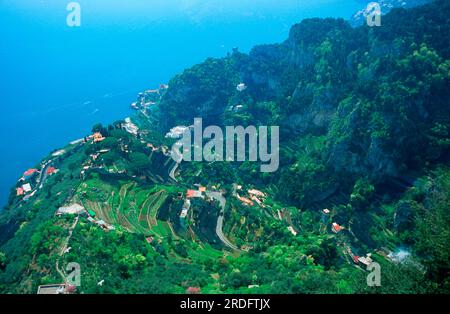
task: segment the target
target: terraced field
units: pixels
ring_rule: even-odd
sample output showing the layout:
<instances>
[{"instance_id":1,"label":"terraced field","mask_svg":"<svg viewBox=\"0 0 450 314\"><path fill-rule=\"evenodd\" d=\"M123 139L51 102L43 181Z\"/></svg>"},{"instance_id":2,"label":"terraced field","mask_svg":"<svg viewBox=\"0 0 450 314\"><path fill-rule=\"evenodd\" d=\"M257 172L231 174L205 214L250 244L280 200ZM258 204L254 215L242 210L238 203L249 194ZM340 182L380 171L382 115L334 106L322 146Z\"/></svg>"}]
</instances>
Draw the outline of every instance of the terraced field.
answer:
<instances>
[{"instance_id":1,"label":"terraced field","mask_svg":"<svg viewBox=\"0 0 450 314\"><path fill-rule=\"evenodd\" d=\"M165 237L173 233L171 227L167 222L157 219L159 210L167 201L170 193L162 187L155 188L151 190L139 187L133 182L129 182L117 185L106 183L98 178L94 178L85 182L80 187L77 194L83 205L87 210L91 210L95 212L96 218L101 219L110 224L123 227L130 232L159 237Z\"/></svg>"},{"instance_id":2,"label":"terraced field","mask_svg":"<svg viewBox=\"0 0 450 314\"><path fill-rule=\"evenodd\" d=\"M176 195L179 191L172 186L156 185L149 189L141 187L136 183L131 181L107 181L99 176L94 176L81 184L73 201L81 203L86 209L94 211L96 219L101 219L119 229L123 228L129 232L141 234L159 239L166 238L170 236L177 241L183 241L186 246L188 258L198 261L204 261L210 259L215 259L223 256L223 252L214 248L210 244L197 241L194 233L191 238L186 238L181 234L176 234L173 227L169 221L158 219L158 215L167 205L166 203L172 195ZM165 250L174 258L179 262L189 262L189 260L176 254L172 247L165 242L162 242Z\"/></svg>"}]
</instances>

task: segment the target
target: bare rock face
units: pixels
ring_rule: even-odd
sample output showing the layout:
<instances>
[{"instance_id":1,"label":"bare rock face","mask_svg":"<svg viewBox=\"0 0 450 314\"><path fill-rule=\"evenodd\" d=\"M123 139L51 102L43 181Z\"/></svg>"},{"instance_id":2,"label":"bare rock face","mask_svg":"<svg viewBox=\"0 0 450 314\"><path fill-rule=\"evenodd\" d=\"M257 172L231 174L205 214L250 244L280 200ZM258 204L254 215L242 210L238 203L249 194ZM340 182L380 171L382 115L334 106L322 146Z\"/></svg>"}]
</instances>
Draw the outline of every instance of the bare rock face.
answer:
<instances>
[{"instance_id":1,"label":"bare rock face","mask_svg":"<svg viewBox=\"0 0 450 314\"><path fill-rule=\"evenodd\" d=\"M379 178L388 176L389 177L394 177L398 175L398 171L396 166L390 155L382 148L382 141L378 138L372 138L367 154L367 161L368 165L371 169L371 173L376 174L376 179Z\"/></svg>"},{"instance_id":2,"label":"bare rock face","mask_svg":"<svg viewBox=\"0 0 450 314\"><path fill-rule=\"evenodd\" d=\"M332 87L323 88L318 91L311 83L306 86L298 86L295 90L291 98L290 103L291 106L296 109L288 118L285 122L285 126L291 129L295 133L300 134L309 133L307 132L324 134L328 128L336 112L338 101L337 91Z\"/></svg>"}]
</instances>

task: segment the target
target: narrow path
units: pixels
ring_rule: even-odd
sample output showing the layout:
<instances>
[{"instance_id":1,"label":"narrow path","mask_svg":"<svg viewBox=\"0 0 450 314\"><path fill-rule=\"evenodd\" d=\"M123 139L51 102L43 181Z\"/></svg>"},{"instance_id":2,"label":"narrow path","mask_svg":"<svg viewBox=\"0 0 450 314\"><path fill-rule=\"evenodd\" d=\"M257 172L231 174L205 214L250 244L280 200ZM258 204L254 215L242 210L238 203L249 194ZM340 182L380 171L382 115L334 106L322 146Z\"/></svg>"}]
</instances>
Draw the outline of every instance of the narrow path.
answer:
<instances>
[{"instance_id":1,"label":"narrow path","mask_svg":"<svg viewBox=\"0 0 450 314\"><path fill-rule=\"evenodd\" d=\"M207 196L212 198L218 201L219 202L223 212L222 215L219 215L217 221L216 229L216 233L219 239L227 246L232 249L236 251L241 251L235 245L230 242L224 234L223 231L224 211L225 211L226 201L225 197L219 192L215 192L207 191L206 194Z\"/></svg>"},{"instance_id":2,"label":"narrow path","mask_svg":"<svg viewBox=\"0 0 450 314\"><path fill-rule=\"evenodd\" d=\"M78 215L75 219L74 223L72 225L69 229L69 235L65 238L64 243L60 252L59 255L58 259L56 261L56 269L59 274L62 278L65 284L66 282L66 278L65 274L59 267L59 262L60 258L64 255L64 253L66 250L71 237L76 226L78 222L79 218L79 216Z\"/></svg>"}]
</instances>

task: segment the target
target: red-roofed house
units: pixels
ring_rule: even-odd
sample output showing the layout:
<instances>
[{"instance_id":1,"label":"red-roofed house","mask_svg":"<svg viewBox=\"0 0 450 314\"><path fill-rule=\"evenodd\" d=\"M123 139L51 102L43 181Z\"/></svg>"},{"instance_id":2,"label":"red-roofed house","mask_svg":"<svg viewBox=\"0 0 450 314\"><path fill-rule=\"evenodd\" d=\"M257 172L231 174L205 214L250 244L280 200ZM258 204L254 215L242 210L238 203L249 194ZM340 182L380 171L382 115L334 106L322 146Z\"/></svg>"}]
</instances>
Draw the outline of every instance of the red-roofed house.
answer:
<instances>
[{"instance_id":1,"label":"red-roofed house","mask_svg":"<svg viewBox=\"0 0 450 314\"><path fill-rule=\"evenodd\" d=\"M36 169L30 169L24 172L24 178L27 179L31 178L34 175L39 171Z\"/></svg>"},{"instance_id":2,"label":"red-roofed house","mask_svg":"<svg viewBox=\"0 0 450 314\"><path fill-rule=\"evenodd\" d=\"M24 195L24 190L20 187L16 189L17 195L18 196Z\"/></svg>"},{"instance_id":3,"label":"red-roofed house","mask_svg":"<svg viewBox=\"0 0 450 314\"><path fill-rule=\"evenodd\" d=\"M252 202L250 199L237 195L237 197L240 201L246 205L254 206L253 200Z\"/></svg>"},{"instance_id":4,"label":"red-roofed house","mask_svg":"<svg viewBox=\"0 0 450 314\"><path fill-rule=\"evenodd\" d=\"M360 263L359 262L359 256L355 255L353 257L352 255L353 262L356 264Z\"/></svg>"},{"instance_id":5,"label":"red-roofed house","mask_svg":"<svg viewBox=\"0 0 450 314\"><path fill-rule=\"evenodd\" d=\"M57 173L58 170L57 169L53 167L49 167L46 172L47 175L51 175L55 173Z\"/></svg>"},{"instance_id":6,"label":"red-roofed house","mask_svg":"<svg viewBox=\"0 0 450 314\"><path fill-rule=\"evenodd\" d=\"M335 233L337 233L341 231L342 229L342 227L338 224L336 223L332 223L332 231Z\"/></svg>"},{"instance_id":7,"label":"red-roofed house","mask_svg":"<svg viewBox=\"0 0 450 314\"><path fill-rule=\"evenodd\" d=\"M202 193L201 191L193 190L187 190L186 195L187 198L202 197Z\"/></svg>"}]
</instances>

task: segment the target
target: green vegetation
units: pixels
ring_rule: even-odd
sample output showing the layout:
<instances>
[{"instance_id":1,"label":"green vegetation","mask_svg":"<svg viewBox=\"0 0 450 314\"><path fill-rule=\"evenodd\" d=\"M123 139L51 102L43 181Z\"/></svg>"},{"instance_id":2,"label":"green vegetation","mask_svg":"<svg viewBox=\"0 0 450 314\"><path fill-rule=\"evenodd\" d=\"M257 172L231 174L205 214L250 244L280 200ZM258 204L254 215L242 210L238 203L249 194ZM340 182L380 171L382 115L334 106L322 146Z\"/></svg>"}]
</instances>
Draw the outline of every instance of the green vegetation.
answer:
<instances>
[{"instance_id":1,"label":"green vegetation","mask_svg":"<svg viewBox=\"0 0 450 314\"><path fill-rule=\"evenodd\" d=\"M256 47L247 55L235 50L224 58L207 60L174 77L169 83L169 89L150 99L156 104L132 118L141 130L131 135L120 120L108 126L96 125L92 131L101 133L104 139L95 142L90 138L65 148L65 153L51 161L60 171L46 179L27 201L12 191L8 206L0 215L0 292L34 293L38 285L62 281L55 266L75 262L81 264L83 283L78 293L184 293L188 287L199 287L203 293L449 293L450 189L450 97L449 2L440 0L419 8L393 10L383 18L383 26L378 28L352 28L342 19L307 19L293 26L286 43ZM258 162L182 162L177 169L176 181L168 177L174 163L166 153L173 140L164 138L165 131L177 125L190 125L200 115L205 124L228 125L280 125L280 171L260 174ZM54 216L59 207L75 203L83 205L88 214L81 215L70 238L71 251L61 255L64 242L75 219L72 215ZM367 270L357 258L368 255L382 267L382 287L368 287L366 283ZM211 197L193 198L185 217L180 217L188 189L197 189L199 184L227 199L225 206ZM251 198L249 188L263 190L266 196L245 205L241 197ZM99 219L112 226L115 230L103 230L98 224ZM247 89L238 92L236 84L246 83ZM48 162L48 157L37 168Z\"/></svg>"}]
</instances>

